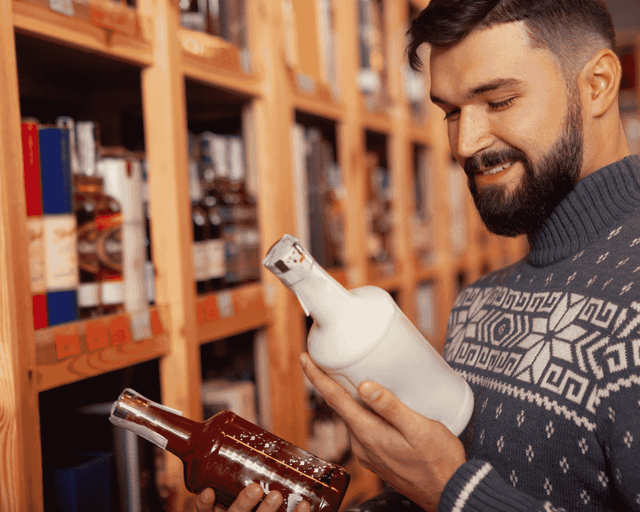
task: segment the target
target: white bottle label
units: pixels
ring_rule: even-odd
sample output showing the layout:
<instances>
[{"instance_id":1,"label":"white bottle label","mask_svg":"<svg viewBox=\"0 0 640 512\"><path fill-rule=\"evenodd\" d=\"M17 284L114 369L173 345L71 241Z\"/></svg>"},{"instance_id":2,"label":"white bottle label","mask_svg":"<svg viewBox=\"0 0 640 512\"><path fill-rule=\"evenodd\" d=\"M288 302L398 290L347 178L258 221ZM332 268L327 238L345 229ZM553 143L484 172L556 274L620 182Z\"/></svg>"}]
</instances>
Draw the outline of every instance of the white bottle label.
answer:
<instances>
[{"instance_id":1,"label":"white bottle label","mask_svg":"<svg viewBox=\"0 0 640 512\"><path fill-rule=\"evenodd\" d=\"M83 283L79 285L78 290L77 299L78 307L91 307L98 306L100 301L100 288L98 283Z\"/></svg>"},{"instance_id":2,"label":"white bottle label","mask_svg":"<svg viewBox=\"0 0 640 512\"><path fill-rule=\"evenodd\" d=\"M193 242L193 254L194 276L195 282L203 281L208 278L208 267L209 263L208 258L207 242Z\"/></svg>"},{"instance_id":3,"label":"white bottle label","mask_svg":"<svg viewBox=\"0 0 640 512\"><path fill-rule=\"evenodd\" d=\"M102 304L107 305L115 305L124 303L125 290L123 281L118 279L119 280L105 280L101 282L101 296Z\"/></svg>"},{"instance_id":4,"label":"white bottle label","mask_svg":"<svg viewBox=\"0 0 640 512\"><path fill-rule=\"evenodd\" d=\"M145 286L145 252L144 241L145 237L144 226L140 221L125 221L122 226L123 248L123 277L126 289L125 294L125 310L129 312L135 312L143 309L147 306L147 302Z\"/></svg>"},{"instance_id":5,"label":"white bottle label","mask_svg":"<svg viewBox=\"0 0 640 512\"><path fill-rule=\"evenodd\" d=\"M208 270L209 278L214 279L224 277L226 273L225 256L225 242L221 239L216 240L211 240L207 243L208 263Z\"/></svg>"},{"instance_id":6,"label":"white bottle label","mask_svg":"<svg viewBox=\"0 0 640 512\"><path fill-rule=\"evenodd\" d=\"M153 262L146 260L145 263L145 279L146 297L148 302L151 303L155 302L155 270Z\"/></svg>"},{"instance_id":7,"label":"white bottle label","mask_svg":"<svg viewBox=\"0 0 640 512\"><path fill-rule=\"evenodd\" d=\"M130 316L130 322L132 337L134 341L139 341L153 337L152 336L152 332L150 314L148 308L143 310L131 313Z\"/></svg>"},{"instance_id":8,"label":"white bottle label","mask_svg":"<svg viewBox=\"0 0 640 512\"><path fill-rule=\"evenodd\" d=\"M73 214L44 216L46 276L47 290L52 291L68 290L77 288L79 279L78 266L76 220Z\"/></svg>"},{"instance_id":9,"label":"white bottle label","mask_svg":"<svg viewBox=\"0 0 640 512\"><path fill-rule=\"evenodd\" d=\"M33 216L27 218L27 225L29 241L28 249L30 269L31 289L31 294L43 294L46 290L45 253L44 226L43 218L39 216Z\"/></svg>"}]
</instances>

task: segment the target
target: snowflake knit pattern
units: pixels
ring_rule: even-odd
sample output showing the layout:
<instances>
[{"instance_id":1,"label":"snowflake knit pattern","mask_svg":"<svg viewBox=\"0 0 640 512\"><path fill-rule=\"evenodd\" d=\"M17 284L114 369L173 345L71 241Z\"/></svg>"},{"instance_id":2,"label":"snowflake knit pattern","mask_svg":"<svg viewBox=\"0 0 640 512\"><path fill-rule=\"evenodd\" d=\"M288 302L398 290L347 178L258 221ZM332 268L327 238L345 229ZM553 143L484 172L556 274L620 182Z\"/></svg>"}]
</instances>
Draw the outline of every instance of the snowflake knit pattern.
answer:
<instances>
[{"instance_id":1,"label":"snowflake knit pattern","mask_svg":"<svg viewBox=\"0 0 640 512\"><path fill-rule=\"evenodd\" d=\"M635 154L581 179L529 241L531 249L526 259L482 278L460 294L451 312L443 356L453 368L468 381L474 393L475 407L471 421L461 436L468 459L446 486L440 504L439 511L640 511L640 158ZM416 505L389 490L358 508L362 511L417 509Z\"/></svg>"}]
</instances>

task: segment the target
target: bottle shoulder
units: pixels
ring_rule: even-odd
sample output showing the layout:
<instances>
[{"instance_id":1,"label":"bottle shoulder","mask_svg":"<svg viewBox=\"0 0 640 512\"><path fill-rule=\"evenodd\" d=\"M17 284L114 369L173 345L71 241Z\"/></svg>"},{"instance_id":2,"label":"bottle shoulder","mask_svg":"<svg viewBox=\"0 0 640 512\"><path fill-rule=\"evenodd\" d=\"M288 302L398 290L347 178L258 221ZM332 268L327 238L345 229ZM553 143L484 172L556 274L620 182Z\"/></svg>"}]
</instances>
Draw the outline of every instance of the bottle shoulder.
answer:
<instances>
[{"instance_id":1,"label":"bottle shoulder","mask_svg":"<svg viewBox=\"0 0 640 512\"><path fill-rule=\"evenodd\" d=\"M350 290L353 298L335 321L321 326L314 324L309 335L308 348L310 356L317 364L326 369L336 370L353 364L375 349L384 338L399 310L390 295L383 289L372 286L366 286Z\"/></svg>"}]
</instances>

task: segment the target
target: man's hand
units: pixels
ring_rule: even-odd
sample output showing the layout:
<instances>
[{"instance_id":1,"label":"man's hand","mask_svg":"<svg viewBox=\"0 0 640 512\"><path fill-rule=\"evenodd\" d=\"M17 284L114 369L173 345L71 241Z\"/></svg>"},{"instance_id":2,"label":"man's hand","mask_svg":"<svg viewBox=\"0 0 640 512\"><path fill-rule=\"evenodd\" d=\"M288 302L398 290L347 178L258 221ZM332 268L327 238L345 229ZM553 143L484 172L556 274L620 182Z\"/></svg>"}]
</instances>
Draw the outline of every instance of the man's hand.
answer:
<instances>
[{"instance_id":1,"label":"man's hand","mask_svg":"<svg viewBox=\"0 0 640 512\"><path fill-rule=\"evenodd\" d=\"M306 354L301 354L301 361L305 374L327 403L344 421L351 435L352 449L362 466L374 472L388 484L426 510L437 510L441 495L446 484L456 471L466 460L462 443L441 423L424 417L403 404L388 390L373 381L361 382L358 391L361 399L371 410L367 409L350 395L345 389L316 366Z\"/></svg>"},{"instance_id":2,"label":"man's hand","mask_svg":"<svg viewBox=\"0 0 640 512\"><path fill-rule=\"evenodd\" d=\"M249 512L259 503L263 496L263 492L261 486L256 483L252 483L242 490L234 502L228 507L228 512ZM219 506L215 506L215 493L210 487L199 494L196 499L196 510L199 512L224 512L223 508ZM277 491L271 491L261 503L256 512L274 512L278 510L283 500L281 493ZM310 506L307 501L302 501L294 508L295 512L310 512Z\"/></svg>"}]
</instances>

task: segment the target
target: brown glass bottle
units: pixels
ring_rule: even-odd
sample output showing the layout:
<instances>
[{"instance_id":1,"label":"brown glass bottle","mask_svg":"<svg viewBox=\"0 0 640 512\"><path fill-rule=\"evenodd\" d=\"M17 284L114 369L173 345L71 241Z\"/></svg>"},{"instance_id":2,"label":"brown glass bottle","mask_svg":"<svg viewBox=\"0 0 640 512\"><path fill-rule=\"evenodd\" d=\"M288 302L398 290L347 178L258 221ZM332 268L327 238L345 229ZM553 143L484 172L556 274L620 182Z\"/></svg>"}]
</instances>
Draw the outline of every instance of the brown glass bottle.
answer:
<instances>
[{"instance_id":1,"label":"brown glass bottle","mask_svg":"<svg viewBox=\"0 0 640 512\"><path fill-rule=\"evenodd\" d=\"M277 489L285 498L279 512L292 512L297 502L304 500L310 504L312 512L337 512L349 484L349 476L341 467L318 458L228 411L221 412L204 422L196 422L183 417L180 413L146 399L131 389L125 389L112 407L110 419L113 424L130 430L179 457L184 463L185 485L190 492L199 493L210 486L216 493L216 504L228 508L242 490L251 483L259 483L266 493Z\"/></svg>"},{"instance_id":2,"label":"brown glass bottle","mask_svg":"<svg viewBox=\"0 0 640 512\"><path fill-rule=\"evenodd\" d=\"M98 276L100 265L96 247L99 234L96 223L96 215L102 187L102 179L95 177L91 177L77 174L72 177L74 190L73 201L77 224L77 246L79 267L78 314L81 319L94 317L99 315L100 294Z\"/></svg>"}]
</instances>

